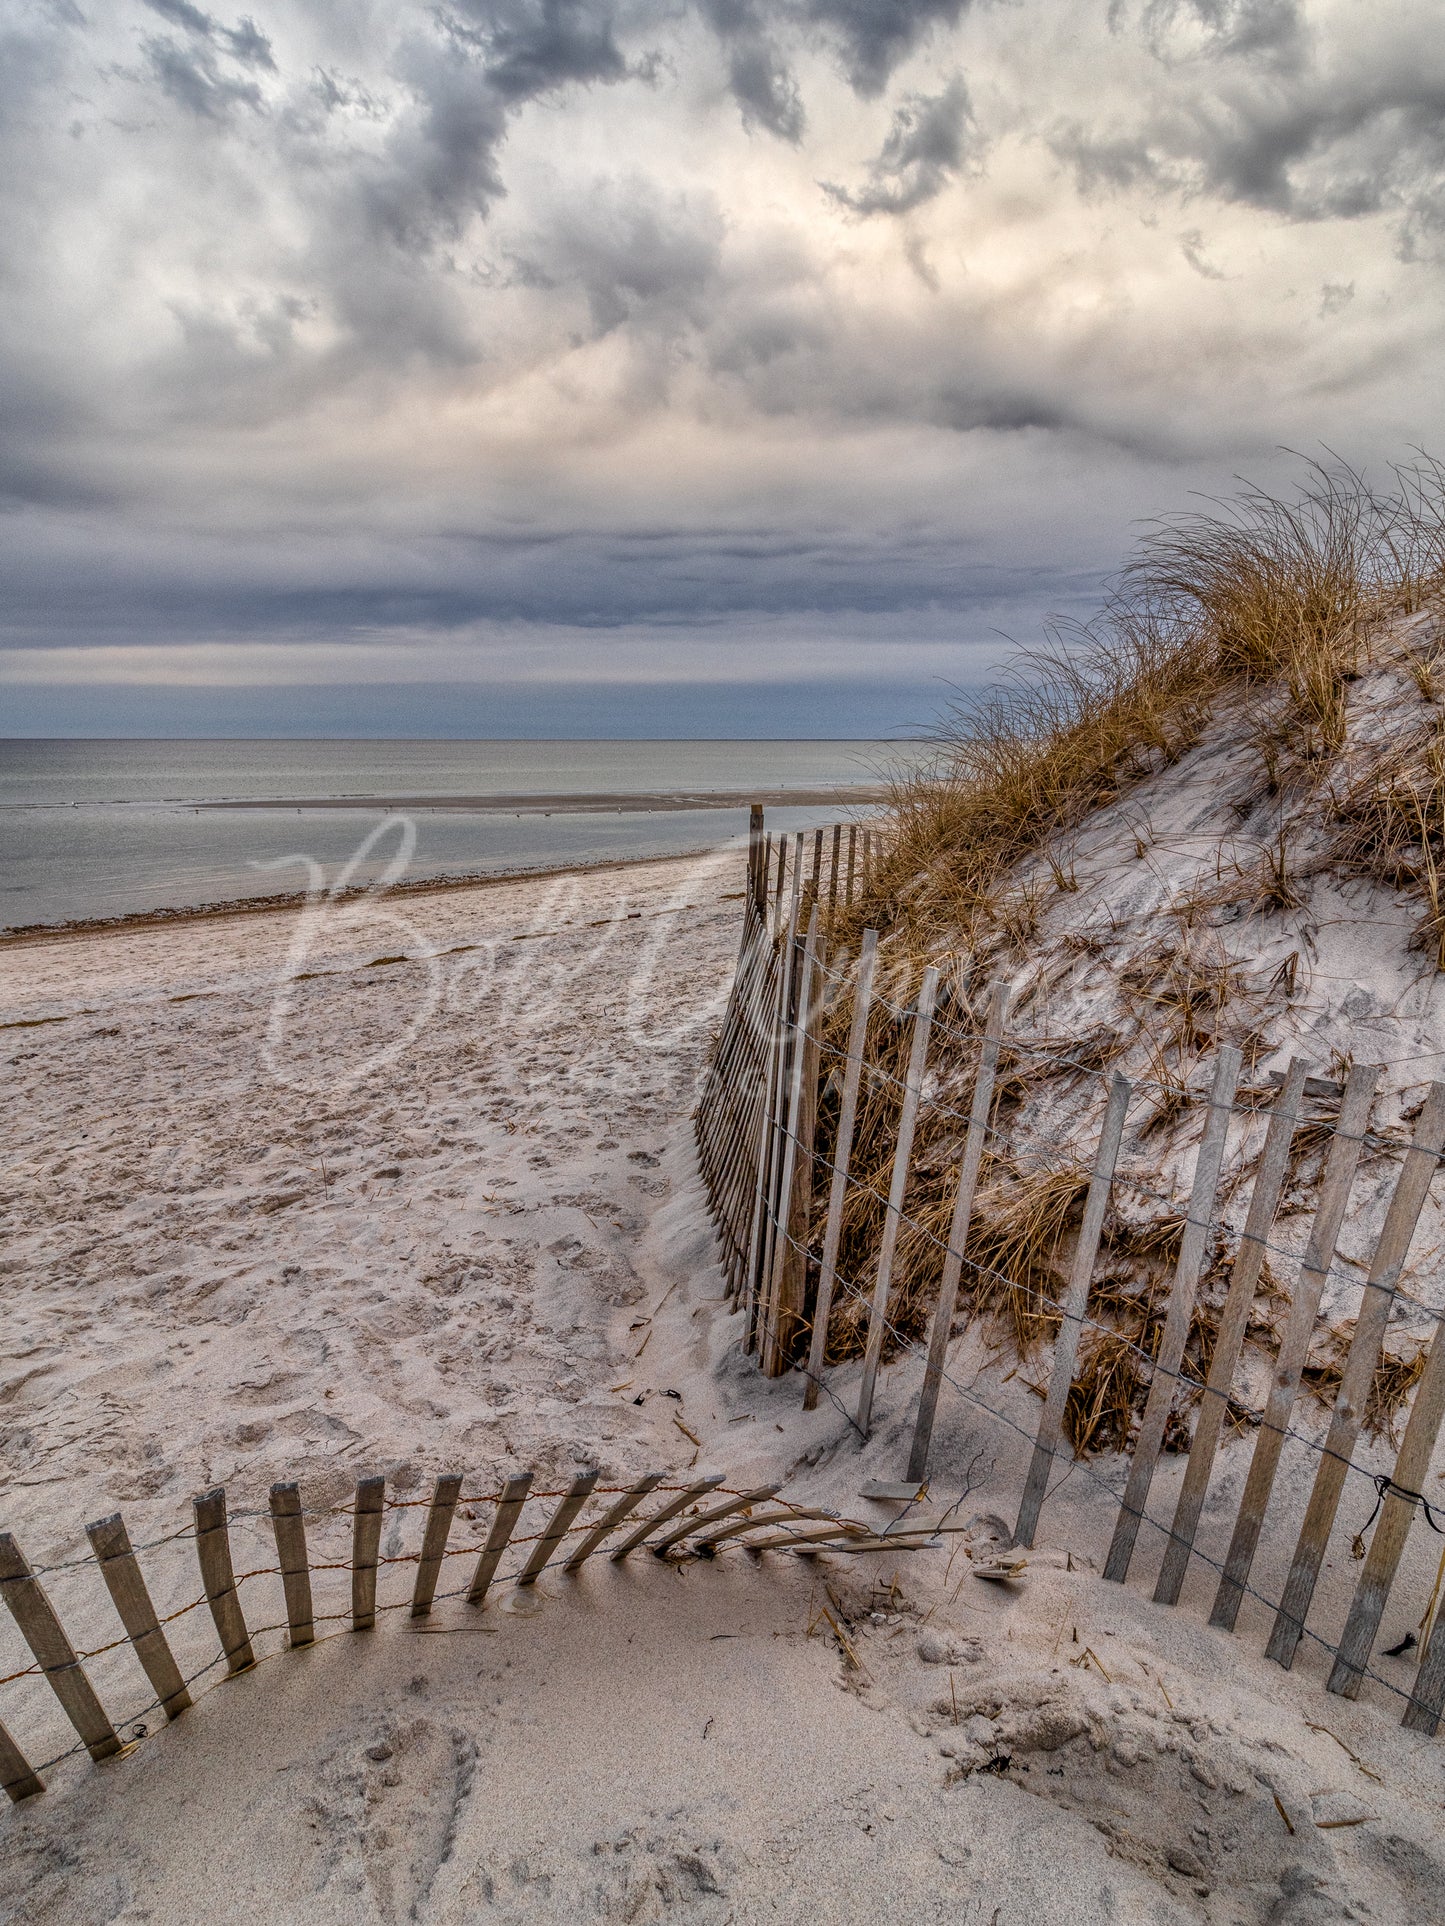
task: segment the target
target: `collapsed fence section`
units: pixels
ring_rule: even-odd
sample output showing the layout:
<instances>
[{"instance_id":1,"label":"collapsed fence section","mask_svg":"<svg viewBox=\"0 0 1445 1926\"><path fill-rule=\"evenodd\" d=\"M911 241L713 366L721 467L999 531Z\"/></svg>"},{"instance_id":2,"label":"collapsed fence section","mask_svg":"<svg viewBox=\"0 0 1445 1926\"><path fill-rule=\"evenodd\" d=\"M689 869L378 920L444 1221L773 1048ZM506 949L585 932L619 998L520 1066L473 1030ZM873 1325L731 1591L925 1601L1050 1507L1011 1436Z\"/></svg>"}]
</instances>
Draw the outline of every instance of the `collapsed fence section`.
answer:
<instances>
[{"instance_id":1,"label":"collapsed fence section","mask_svg":"<svg viewBox=\"0 0 1445 1926\"><path fill-rule=\"evenodd\" d=\"M667 1561L710 1560L730 1552L790 1551L800 1556L922 1549L957 1527L947 1520L906 1519L885 1532L825 1508L800 1506L780 1496L779 1482L735 1490L717 1473L674 1485L652 1472L625 1486L601 1487L596 1471L583 1471L563 1490L535 1490L532 1472L514 1474L499 1490L466 1496L461 1473L440 1473L426 1499L388 1496L383 1476L362 1476L346 1505L308 1512L296 1481L273 1484L265 1513L232 1511L220 1486L194 1498L190 1526L136 1547L119 1512L87 1526L91 1555L33 1568L10 1532L0 1532L0 1594L32 1660L0 1680L6 1694L0 1725L0 1786L17 1803L44 1790L43 1773L81 1749L99 1763L131 1750L151 1713L173 1722L191 1708L195 1689L247 1673L284 1650L303 1651L340 1634L370 1632L385 1613L423 1621L445 1600L479 1609L505 1583L526 1591L550 1569L574 1580L595 1556L617 1564L645 1550ZM86 1650L68 1635L45 1581L61 1571L72 1580L98 1577L120 1633ZM14 1732L22 1718L36 1724L35 1688L47 1689L77 1736L77 1742L35 1766ZM151 1590L160 1560L172 1561L189 1540L202 1589L171 1610L158 1613ZM107 1708L86 1667L99 1658L128 1650L136 1666L123 1711ZM174 1645L177 1627L205 1607L215 1642L204 1662L184 1672ZM236 1571L232 1535L241 1521L270 1527L276 1559ZM414 1510L423 1513L416 1548L383 1554L382 1525ZM350 1556L319 1559L308 1542L308 1527L344 1527L350 1522ZM349 1581L349 1604L317 1610L312 1578L332 1572ZM414 1567L407 1595L379 1600L378 1576ZM468 1520L484 1518L486 1530L454 1534L458 1511ZM263 1587L272 1591L258 1624L252 1601ZM152 1696L136 1704L142 1677Z\"/></svg>"},{"instance_id":2,"label":"collapsed fence section","mask_svg":"<svg viewBox=\"0 0 1445 1926\"><path fill-rule=\"evenodd\" d=\"M698 1142L733 1305L744 1314L743 1341L768 1376L801 1373L805 1408L825 1394L866 1438L884 1349L922 1365L904 1492L924 1484L939 1400L945 1386L1017 1430L1013 1420L951 1374L948 1359L964 1277L971 1302L1026 1304L1036 1335L1052 1334L1051 1359L1014 1531L1018 1544L1032 1545L1056 1467L1071 1463L1106 1485L1117 1508L1103 1573L1123 1583L1145 1523L1166 1540L1153 1598L1174 1606L1193 1560L1217 1578L1210 1623L1232 1631L1246 1595L1272 1613L1267 1655L1288 1668L1306 1637L1333 1655L1328 1690L1354 1697L1365 1675L1398 1692L1368 1664L1415 1515L1439 1529L1422 1492L1445 1411L1445 1350L1440 1311L1403 1289L1401 1277L1445 1142L1445 1082L1429 1084L1405 1149L1370 1128L1382 1066L1352 1063L1340 1083L1296 1059L1265 1088L1242 1089L1240 1049L1217 1045L1208 1090L1169 1091L1168 1101L1203 1110L1187 1201L1150 1189L1120 1166L1136 1086L1086 1058L1053 1059L1103 1084L1104 1104L1087 1176L1062 1187L1057 1230L1073 1238L1068 1274L1057 1293L1038 1274L1012 1275L971 1241L981 1172L989 1155L1014 1149L1001 1101L1000 1068L1042 1053L1038 1041L1009 1033L1009 984L993 983L982 1030L951 1031L940 969L928 967L905 994L880 988L878 932L864 931L856 956L830 952L826 873L796 848L787 901L757 812L738 974L698 1110ZM1094 1303L1107 1213L1126 1190L1167 1208L1179 1230L1157 1320L1145 1344L1116 1329ZM1127 1465L1121 1493L1075 1450L1083 1335L1117 1350L1147 1397L1118 1440ZM1391 1473L1372 1472L1357 1459L1392 1312L1407 1305L1434 1325ZM1332 1644L1308 1622L1327 1548L1348 1480L1372 1499L1378 1518L1342 1632ZM1264 1598L1252 1575L1286 1439L1314 1454L1315 1474L1280 1598ZM1327 1278L1359 1293L1322 1444L1293 1423ZM1290 1306L1262 1410L1243 1403L1237 1373L1270 1258L1294 1269ZM1340 1266L1337 1245L1365 1148L1398 1157L1387 1210L1363 1281ZM1254 1428L1254 1445L1227 1552L1216 1561L1197 1543L1200 1522L1228 1421ZM1445 1639L1438 1579L1421 1631L1418 1673L1404 1705L1404 1724L1433 1734L1445 1710ZM921 1115L949 1126L953 1192L944 1231L910 1208ZM937 1298L922 1342L899 1326L896 1266L905 1238L941 1262ZM1321 1170L1303 1254L1281 1248L1272 1236L1290 1175L1306 1141L1321 1152ZM1264 1123L1241 1232L1227 1235L1224 1178L1231 1134ZM968 1108L951 1109L931 1076L933 1045L943 1033L967 1047L973 1070ZM863 1359L849 1410L827 1364L830 1324L842 1313L863 1328ZM1210 1343L1191 1356L1210 1256L1235 1245ZM867 1103L888 1104L889 1154L862 1173L854 1166L860 1114ZM840 1264L846 1208L862 1197L876 1232L857 1275ZM1170 1520L1155 1515L1149 1502L1162 1454L1184 1443L1188 1458ZM901 1074L875 1048L879 1023L892 1025ZM1337 1109L1328 1124L1306 1116L1305 1100L1327 1094ZM1200 1408L1191 1439L1179 1405L1195 1398ZM1248 1175L1236 1144L1235 1192Z\"/></svg>"}]
</instances>

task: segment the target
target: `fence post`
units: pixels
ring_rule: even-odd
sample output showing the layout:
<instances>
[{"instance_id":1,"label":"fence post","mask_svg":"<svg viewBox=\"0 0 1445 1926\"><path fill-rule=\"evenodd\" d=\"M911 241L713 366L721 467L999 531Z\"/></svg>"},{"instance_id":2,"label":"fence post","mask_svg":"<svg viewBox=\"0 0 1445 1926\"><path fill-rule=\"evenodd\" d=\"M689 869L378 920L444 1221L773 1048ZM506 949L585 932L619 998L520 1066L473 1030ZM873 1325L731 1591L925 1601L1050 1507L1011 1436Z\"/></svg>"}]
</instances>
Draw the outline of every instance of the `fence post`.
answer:
<instances>
[{"instance_id":1,"label":"fence post","mask_svg":"<svg viewBox=\"0 0 1445 1926\"><path fill-rule=\"evenodd\" d=\"M541 1574L556 1548L562 1541L573 1520L595 1489L600 1473L594 1470L576 1477L545 1527L516 1581L519 1587L531 1586Z\"/></svg>"},{"instance_id":2,"label":"fence post","mask_svg":"<svg viewBox=\"0 0 1445 1926\"><path fill-rule=\"evenodd\" d=\"M121 1514L117 1512L86 1526L86 1531L109 1594L146 1675L168 1719L174 1719L193 1703L157 1617Z\"/></svg>"},{"instance_id":3,"label":"fence post","mask_svg":"<svg viewBox=\"0 0 1445 1926\"><path fill-rule=\"evenodd\" d=\"M371 1475L359 1479L356 1486L353 1517L352 1592L351 1627L353 1631L373 1628L375 1621L377 1567L385 1488L385 1476Z\"/></svg>"},{"instance_id":4,"label":"fence post","mask_svg":"<svg viewBox=\"0 0 1445 1926\"><path fill-rule=\"evenodd\" d=\"M1445 1139L1445 1083L1433 1082L1416 1124L1412 1145L1399 1172L1367 1280L1315 1480L1266 1655L1288 1668L1301 1637L1346 1475L1363 1422L1396 1289Z\"/></svg>"},{"instance_id":5,"label":"fence post","mask_svg":"<svg viewBox=\"0 0 1445 1926\"><path fill-rule=\"evenodd\" d=\"M461 1491L462 1473L443 1473L435 1478L432 1498L428 1509L421 1552L409 1615L414 1618L429 1615L442 1568L448 1536Z\"/></svg>"},{"instance_id":6,"label":"fence post","mask_svg":"<svg viewBox=\"0 0 1445 1926\"><path fill-rule=\"evenodd\" d=\"M570 1573L575 1572L597 1548L606 1536L635 1511L639 1503L662 1481L664 1473L652 1473L646 1475L631 1486L609 1510L588 1531L576 1549L563 1565L563 1571Z\"/></svg>"},{"instance_id":7,"label":"fence post","mask_svg":"<svg viewBox=\"0 0 1445 1926\"><path fill-rule=\"evenodd\" d=\"M765 1376L780 1376L787 1367L792 1338L802 1293L796 1289L801 1268L795 1236L805 1104L808 1098L807 1073L816 1056L809 1043L814 986L819 958L819 911L815 901L811 914L799 976L791 1027L790 1071L783 1115L783 1141L772 1258L762 1322L760 1363Z\"/></svg>"},{"instance_id":8,"label":"fence post","mask_svg":"<svg viewBox=\"0 0 1445 1926\"><path fill-rule=\"evenodd\" d=\"M46 1593L10 1532L0 1532L0 1591L24 1639L75 1730L93 1759L99 1762L120 1752L122 1744L92 1687Z\"/></svg>"},{"instance_id":9,"label":"fence post","mask_svg":"<svg viewBox=\"0 0 1445 1926\"><path fill-rule=\"evenodd\" d=\"M893 1261L901 1226L913 1141L921 1095L939 975L937 968L930 965L924 972L915 1011L912 1041L891 1174L887 1212L880 1244L856 1418L857 1429L866 1437L869 1431L876 1380L886 1331L886 1316Z\"/></svg>"},{"instance_id":10,"label":"fence post","mask_svg":"<svg viewBox=\"0 0 1445 1926\"><path fill-rule=\"evenodd\" d=\"M952 1328L977 1182L989 1130L998 1061L1011 990L1008 983L998 980L992 987L987 1025L975 1076L970 1113L938 1299L934 1314L908 1467L909 1481L920 1481L926 1476L931 1437Z\"/></svg>"},{"instance_id":11,"label":"fence post","mask_svg":"<svg viewBox=\"0 0 1445 1926\"><path fill-rule=\"evenodd\" d=\"M230 1675L249 1669L255 1660L236 1588L231 1557L224 1487L216 1487L193 1499L197 1557L208 1602Z\"/></svg>"},{"instance_id":12,"label":"fence post","mask_svg":"<svg viewBox=\"0 0 1445 1926\"><path fill-rule=\"evenodd\" d=\"M1183 1584L1224 1423L1234 1372L1238 1363L1265 1254L1267 1236L1275 1218L1288 1168L1288 1160L1308 1072L1303 1059L1292 1059L1274 1104L1252 1191L1248 1215L1234 1262L1184 1477L1154 1596L1155 1602L1175 1605Z\"/></svg>"},{"instance_id":13,"label":"fence post","mask_svg":"<svg viewBox=\"0 0 1445 1926\"><path fill-rule=\"evenodd\" d=\"M479 1557L467 1595L467 1603L481 1605L525 1503L533 1480L531 1471L509 1477L505 1483L484 1548Z\"/></svg>"},{"instance_id":14,"label":"fence post","mask_svg":"<svg viewBox=\"0 0 1445 1926\"><path fill-rule=\"evenodd\" d=\"M1301 1265L1270 1391L1209 1623L1233 1630L1262 1529L1289 1418L1297 1395L1325 1281L1333 1257L1382 1065L1354 1064L1348 1076L1304 1260Z\"/></svg>"},{"instance_id":15,"label":"fence post","mask_svg":"<svg viewBox=\"0 0 1445 1926\"><path fill-rule=\"evenodd\" d=\"M764 830L764 811L761 804L754 802L750 807L749 817L748 872L749 910L760 916L765 910L766 873L762 865Z\"/></svg>"},{"instance_id":16,"label":"fence post","mask_svg":"<svg viewBox=\"0 0 1445 1926\"><path fill-rule=\"evenodd\" d=\"M857 970L846 1064L834 1150L827 1219L813 1319L803 1408L811 1411L817 1404L823 1368L828 1324L831 1311L859 1090L866 1046L866 1033L877 963L878 931L865 930Z\"/></svg>"},{"instance_id":17,"label":"fence post","mask_svg":"<svg viewBox=\"0 0 1445 1926\"><path fill-rule=\"evenodd\" d=\"M0 1721L0 1786L12 1802L17 1804L44 1791L43 1783L31 1767L6 1727Z\"/></svg>"},{"instance_id":18,"label":"fence post","mask_svg":"<svg viewBox=\"0 0 1445 1926\"><path fill-rule=\"evenodd\" d=\"M1053 1461L1064 1446L1063 1420L1073 1379L1092 1275L1132 1088L1117 1072L1111 1079L1099 1143L1065 1295L1048 1388L1014 1534L1015 1543L1031 1548Z\"/></svg>"},{"instance_id":19,"label":"fence post","mask_svg":"<svg viewBox=\"0 0 1445 1926\"><path fill-rule=\"evenodd\" d=\"M1121 1583L1126 1579L1140 1524L1143 1520L1171 1406L1179 1381L1199 1281L1211 1239L1213 1214L1242 1057L1238 1047L1226 1044L1219 1047L1180 1249L1144 1412L1104 1572L1105 1578Z\"/></svg>"},{"instance_id":20,"label":"fence post","mask_svg":"<svg viewBox=\"0 0 1445 1926\"><path fill-rule=\"evenodd\" d=\"M269 1503L283 1585L283 1593L287 1611L289 1644L293 1650L314 1642L314 1616L304 1521L301 1514L299 1487L295 1481L281 1481L270 1486Z\"/></svg>"}]
</instances>

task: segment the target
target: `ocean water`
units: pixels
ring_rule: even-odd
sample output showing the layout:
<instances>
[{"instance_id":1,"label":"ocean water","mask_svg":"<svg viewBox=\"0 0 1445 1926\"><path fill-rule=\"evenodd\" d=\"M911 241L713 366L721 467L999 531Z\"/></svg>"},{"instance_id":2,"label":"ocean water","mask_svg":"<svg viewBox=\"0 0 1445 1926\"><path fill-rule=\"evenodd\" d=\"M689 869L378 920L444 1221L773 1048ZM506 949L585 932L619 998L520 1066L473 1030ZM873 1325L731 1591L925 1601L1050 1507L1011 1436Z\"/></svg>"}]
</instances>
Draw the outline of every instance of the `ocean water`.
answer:
<instances>
[{"instance_id":1,"label":"ocean water","mask_svg":"<svg viewBox=\"0 0 1445 1926\"><path fill-rule=\"evenodd\" d=\"M869 786L910 754L907 744L846 741L727 742L127 741L0 739L0 930L282 895L335 881L383 820L400 816L352 871L357 884L377 878L413 834L407 879L493 873L714 847L746 833L747 808L677 808L677 792L755 794ZM831 801L767 805L768 827L788 831L867 813L867 804ZM619 808L572 806L566 799L615 797ZM504 796L519 806L489 806L486 799ZM349 798L355 807L307 807Z\"/></svg>"}]
</instances>

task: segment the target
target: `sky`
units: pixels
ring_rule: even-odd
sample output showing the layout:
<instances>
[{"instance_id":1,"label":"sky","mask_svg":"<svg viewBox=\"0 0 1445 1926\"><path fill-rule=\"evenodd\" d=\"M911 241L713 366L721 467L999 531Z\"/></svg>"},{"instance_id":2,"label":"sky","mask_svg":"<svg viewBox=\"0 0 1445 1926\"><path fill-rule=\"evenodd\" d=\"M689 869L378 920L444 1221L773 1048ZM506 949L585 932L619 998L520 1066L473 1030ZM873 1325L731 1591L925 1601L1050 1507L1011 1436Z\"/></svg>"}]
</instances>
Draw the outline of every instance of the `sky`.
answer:
<instances>
[{"instance_id":1,"label":"sky","mask_svg":"<svg viewBox=\"0 0 1445 1926\"><path fill-rule=\"evenodd\" d=\"M1430 0L341 0L257 0L245 14L170 0L0 0L0 734L878 735L920 727L1057 616L1084 617L1144 523L1250 480L1287 488L1303 452L1329 448L1376 471L1418 445L1444 452L1445 34Z\"/></svg>"}]
</instances>

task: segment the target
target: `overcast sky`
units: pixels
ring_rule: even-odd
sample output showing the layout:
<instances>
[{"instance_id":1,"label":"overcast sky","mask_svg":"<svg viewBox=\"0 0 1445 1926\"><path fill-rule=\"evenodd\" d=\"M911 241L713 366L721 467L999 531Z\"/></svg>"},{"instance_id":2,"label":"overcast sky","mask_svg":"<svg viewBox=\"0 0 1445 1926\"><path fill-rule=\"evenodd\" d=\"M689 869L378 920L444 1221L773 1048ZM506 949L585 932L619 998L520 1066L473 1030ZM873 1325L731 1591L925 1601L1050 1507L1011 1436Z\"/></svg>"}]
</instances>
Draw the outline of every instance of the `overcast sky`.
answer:
<instances>
[{"instance_id":1,"label":"overcast sky","mask_svg":"<svg viewBox=\"0 0 1445 1926\"><path fill-rule=\"evenodd\" d=\"M0 0L0 732L875 734L919 721L1055 611L1082 613L1144 518L1249 477L1284 482L1286 445L1377 462L1444 445L1445 41L1435 0L449 0L259 0L244 14L173 0Z\"/></svg>"}]
</instances>

